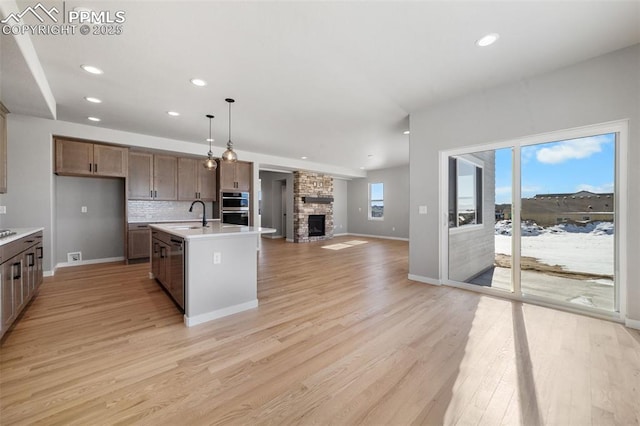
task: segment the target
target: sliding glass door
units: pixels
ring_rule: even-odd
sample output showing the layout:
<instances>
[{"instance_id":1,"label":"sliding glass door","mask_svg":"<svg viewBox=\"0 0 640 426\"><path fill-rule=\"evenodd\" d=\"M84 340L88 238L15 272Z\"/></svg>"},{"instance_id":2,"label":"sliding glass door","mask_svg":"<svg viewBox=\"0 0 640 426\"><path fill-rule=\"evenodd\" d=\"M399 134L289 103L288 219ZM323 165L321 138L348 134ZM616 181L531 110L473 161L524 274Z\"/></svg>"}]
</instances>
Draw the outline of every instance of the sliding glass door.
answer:
<instances>
[{"instance_id":1,"label":"sliding glass door","mask_svg":"<svg viewBox=\"0 0 640 426\"><path fill-rule=\"evenodd\" d=\"M619 311L616 249L617 237L616 189L618 132L607 132L566 139L527 139L484 150L456 150L443 157L443 166L446 170L442 201L446 208L445 254L444 263L446 274L445 283L497 293L510 292L515 298L530 299L582 309L607 312Z\"/></svg>"}]
</instances>

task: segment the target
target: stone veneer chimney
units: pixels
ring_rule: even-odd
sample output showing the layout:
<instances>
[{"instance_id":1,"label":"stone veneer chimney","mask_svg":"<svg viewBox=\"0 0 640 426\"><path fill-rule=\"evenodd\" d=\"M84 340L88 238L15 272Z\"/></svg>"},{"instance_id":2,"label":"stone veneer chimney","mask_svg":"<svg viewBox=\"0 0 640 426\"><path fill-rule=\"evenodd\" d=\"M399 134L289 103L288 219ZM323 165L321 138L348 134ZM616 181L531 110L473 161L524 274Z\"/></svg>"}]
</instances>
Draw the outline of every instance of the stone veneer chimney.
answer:
<instances>
[{"instance_id":1,"label":"stone veneer chimney","mask_svg":"<svg viewBox=\"0 0 640 426\"><path fill-rule=\"evenodd\" d=\"M303 171L295 171L293 174L294 206L294 242L298 243L325 240L333 238L333 201L329 202L326 199L333 199L333 179L331 176ZM325 215L325 236L309 237L309 215ZM308 198L314 198L325 199L320 202L315 202Z\"/></svg>"}]
</instances>

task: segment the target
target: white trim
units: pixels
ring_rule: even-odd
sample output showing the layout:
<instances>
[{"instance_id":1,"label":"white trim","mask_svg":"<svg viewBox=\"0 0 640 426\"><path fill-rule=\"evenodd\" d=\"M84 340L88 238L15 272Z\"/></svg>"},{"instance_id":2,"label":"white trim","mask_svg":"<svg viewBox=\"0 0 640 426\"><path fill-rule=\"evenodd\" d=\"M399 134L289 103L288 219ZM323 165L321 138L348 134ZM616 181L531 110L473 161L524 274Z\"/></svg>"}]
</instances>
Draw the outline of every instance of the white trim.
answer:
<instances>
[{"instance_id":1,"label":"white trim","mask_svg":"<svg viewBox=\"0 0 640 426\"><path fill-rule=\"evenodd\" d=\"M431 285L437 286L441 286L443 284L438 279L422 276L412 274L408 274L408 279L412 281L415 281Z\"/></svg>"},{"instance_id":2,"label":"white trim","mask_svg":"<svg viewBox=\"0 0 640 426\"><path fill-rule=\"evenodd\" d=\"M624 323L626 327L638 330L640 330L640 320L634 320L626 317Z\"/></svg>"},{"instance_id":3,"label":"white trim","mask_svg":"<svg viewBox=\"0 0 640 426\"><path fill-rule=\"evenodd\" d=\"M617 229L615 231L615 254L614 259L618 262L615 266L616 291L620 294L617 295L617 305L621 318L626 318L627 310L627 292L629 284L627 278L627 260L628 206L628 128L629 124L626 119L618 124L618 137L616 141L616 163L615 188L617 190L615 194L615 217Z\"/></svg>"},{"instance_id":4,"label":"white trim","mask_svg":"<svg viewBox=\"0 0 640 426\"><path fill-rule=\"evenodd\" d=\"M84 260L79 262L63 262L56 264L54 271L58 269L58 268L69 267L85 265L94 264L106 263L122 261L126 259L122 256L120 257L116 257L97 259Z\"/></svg>"},{"instance_id":5,"label":"white trim","mask_svg":"<svg viewBox=\"0 0 640 426\"><path fill-rule=\"evenodd\" d=\"M392 240L405 241L409 241L409 239L407 238L398 237L386 236L376 235L366 234L352 233L349 233L340 235L344 235L359 236L364 237L375 238Z\"/></svg>"},{"instance_id":6,"label":"white trim","mask_svg":"<svg viewBox=\"0 0 640 426\"><path fill-rule=\"evenodd\" d=\"M258 299L254 299L254 300L247 302L227 307L213 311L189 317L185 313L184 318L184 324L188 327L194 326L223 317L258 307Z\"/></svg>"},{"instance_id":7,"label":"white trim","mask_svg":"<svg viewBox=\"0 0 640 426\"><path fill-rule=\"evenodd\" d=\"M289 242L293 243L294 241L294 239L288 238L286 238L286 242Z\"/></svg>"},{"instance_id":8,"label":"white trim","mask_svg":"<svg viewBox=\"0 0 640 426\"><path fill-rule=\"evenodd\" d=\"M50 277L54 276L54 271L44 271L43 273L43 277Z\"/></svg>"},{"instance_id":9,"label":"white trim","mask_svg":"<svg viewBox=\"0 0 640 426\"><path fill-rule=\"evenodd\" d=\"M344 236L350 235L347 233L341 233L340 234L336 234L332 235L335 237Z\"/></svg>"},{"instance_id":10,"label":"white trim","mask_svg":"<svg viewBox=\"0 0 640 426\"><path fill-rule=\"evenodd\" d=\"M278 235L270 234L261 234L262 239L263 238L274 239L280 239L285 237L279 234Z\"/></svg>"}]
</instances>

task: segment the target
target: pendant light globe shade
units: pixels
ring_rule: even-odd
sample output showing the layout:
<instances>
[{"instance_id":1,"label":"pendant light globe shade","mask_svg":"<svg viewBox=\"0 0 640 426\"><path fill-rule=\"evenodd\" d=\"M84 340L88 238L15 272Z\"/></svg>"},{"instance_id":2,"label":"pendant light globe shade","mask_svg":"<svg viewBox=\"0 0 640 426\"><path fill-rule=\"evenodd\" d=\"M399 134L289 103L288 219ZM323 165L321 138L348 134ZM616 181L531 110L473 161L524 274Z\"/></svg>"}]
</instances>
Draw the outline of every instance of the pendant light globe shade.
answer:
<instances>
[{"instance_id":1,"label":"pendant light globe shade","mask_svg":"<svg viewBox=\"0 0 640 426\"><path fill-rule=\"evenodd\" d=\"M237 162L237 155L233 149L233 144L231 140L231 105L236 101L231 98L226 98L225 100L229 105L229 139L227 143L227 147L226 151L222 155L222 160L228 162Z\"/></svg>"},{"instance_id":2,"label":"pendant light globe shade","mask_svg":"<svg viewBox=\"0 0 640 426\"><path fill-rule=\"evenodd\" d=\"M217 167L217 162L213 156L211 143L213 142L212 133L212 120L214 116L209 114L205 116L209 119L209 137L207 140L209 143L209 150L206 158L203 163L204 168L209 171L215 171Z\"/></svg>"}]
</instances>

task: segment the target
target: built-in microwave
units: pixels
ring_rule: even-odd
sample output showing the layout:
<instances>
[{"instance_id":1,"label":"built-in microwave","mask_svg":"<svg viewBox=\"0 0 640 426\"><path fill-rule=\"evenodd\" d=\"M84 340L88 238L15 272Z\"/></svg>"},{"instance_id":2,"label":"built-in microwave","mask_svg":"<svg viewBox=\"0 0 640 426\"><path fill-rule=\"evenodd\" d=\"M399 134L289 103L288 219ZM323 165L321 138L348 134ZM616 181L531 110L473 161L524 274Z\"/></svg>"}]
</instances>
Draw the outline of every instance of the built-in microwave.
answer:
<instances>
[{"instance_id":1,"label":"built-in microwave","mask_svg":"<svg viewBox=\"0 0 640 426\"><path fill-rule=\"evenodd\" d=\"M222 211L248 211L250 205L249 192L222 192Z\"/></svg>"}]
</instances>

